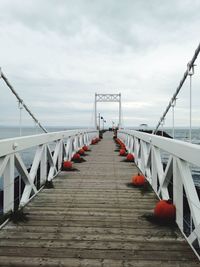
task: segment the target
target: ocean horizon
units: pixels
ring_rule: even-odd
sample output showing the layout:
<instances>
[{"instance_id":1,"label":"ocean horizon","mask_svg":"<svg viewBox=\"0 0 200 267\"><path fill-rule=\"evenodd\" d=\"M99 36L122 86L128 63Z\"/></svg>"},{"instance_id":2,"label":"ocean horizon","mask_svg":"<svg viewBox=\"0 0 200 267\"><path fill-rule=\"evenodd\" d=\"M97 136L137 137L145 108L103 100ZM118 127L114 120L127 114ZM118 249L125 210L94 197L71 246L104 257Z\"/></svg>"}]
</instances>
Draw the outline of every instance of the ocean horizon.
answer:
<instances>
[{"instance_id":1,"label":"ocean horizon","mask_svg":"<svg viewBox=\"0 0 200 267\"><path fill-rule=\"evenodd\" d=\"M19 126L8 126L0 125L0 139L12 138L20 136L20 130ZM47 130L49 132L65 131L68 130L76 129L93 128L90 126L44 126ZM177 139L187 141L189 137L189 127L180 126L175 128L175 139ZM25 126L21 127L21 136L25 136L38 134L43 133L45 133L37 126ZM200 144L200 127L193 127L192 132L192 143L199 144ZM172 135L172 128L170 127L164 127L163 130L169 134L171 137ZM126 127L126 129L133 129L137 130L141 128L138 126L133 126L131 127ZM155 128L150 126L145 129L149 130L153 130Z\"/></svg>"}]
</instances>

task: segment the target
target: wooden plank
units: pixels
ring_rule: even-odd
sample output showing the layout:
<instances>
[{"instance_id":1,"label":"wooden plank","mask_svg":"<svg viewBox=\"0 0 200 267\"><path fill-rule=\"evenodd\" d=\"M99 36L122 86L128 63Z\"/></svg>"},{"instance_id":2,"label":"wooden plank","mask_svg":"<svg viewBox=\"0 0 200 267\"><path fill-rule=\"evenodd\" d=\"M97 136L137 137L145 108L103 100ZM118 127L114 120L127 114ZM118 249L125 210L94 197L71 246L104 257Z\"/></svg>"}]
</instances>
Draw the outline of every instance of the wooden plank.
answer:
<instances>
[{"instance_id":1,"label":"wooden plank","mask_svg":"<svg viewBox=\"0 0 200 267\"><path fill-rule=\"evenodd\" d=\"M179 251L167 251L169 252L158 250L133 250L135 249L128 250L116 249L112 250L104 249L80 249L66 248L68 247L63 248L61 247L57 248L53 247L53 248L28 247L22 248L17 246L13 251L13 247L1 247L0 256L8 256L23 255L25 252L27 257L42 257L59 258L63 258L63 255L68 258L78 258L101 259L103 254L106 259L116 259L120 260L127 259L133 259L137 260L141 259L152 260L158 259L159 260L177 260L182 261L189 260L193 260L194 258L193 252L189 250L181 252Z\"/></svg>"},{"instance_id":2,"label":"wooden plank","mask_svg":"<svg viewBox=\"0 0 200 267\"><path fill-rule=\"evenodd\" d=\"M27 247L43 248L43 247L47 248L51 247L56 248L63 248L86 249L91 249L101 250L105 249L111 250L115 249L130 250L140 250L153 251L157 251L161 249L158 248L158 244L154 241L150 241L148 244L144 241L139 241L133 244L134 243L130 241L122 242L110 241L106 242L97 240L96 241L80 240L57 240L57 239L49 241L50 240L36 240L38 239L27 240L22 238L20 239L14 239L0 240L0 247L21 247L19 248ZM168 247L165 246L165 241L159 243L163 251L188 251L188 245L181 242L174 242L172 241L168 242Z\"/></svg>"},{"instance_id":3,"label":"wooden plank","mask_svg":"<svg viewBox=\"0 0 200 267\"><path fill-rule=\"evenodd\" d=\"M60 266L81 267L108 267L144 267L148 267L152 266L157 267L198 267L200 263L192 263L188 261L180 263L179 261L170 261L164 262L154 260L148 261L150 260L126 260L118 261L120 260L100 259L101 260L95 259L86 259L68 258L64 258L56 259L45 257L41 258L33 257L14 257L14 259L11 258L13 257L2 257L4 256L0 257L0 266L10 266L33 267L43 266L56 267ZM15 262L15 264L12 263Z\"/></svg>"},{"instance_id":4,"label":"wooden plank","mask_svg":"<svg viewBox=\"0 0 200 267\"><path fill-rule=\"evenodd\" d=\"M78 227L66 226L59 225L59 233L62 233L64 239L67 233L68 234L83 234L87 235L87 237L98 234L102 236L99 238L102 238L104 234L105 235L114 235L114 234L118 235L121 233L128 235L127 239L137 236L147 236L154 235L158 237L161 236L161 237L168 236L177 237L177 233L170 230L170 229L166 227L161 230L162 229L154 228L142 228L144 227L139 228L139 227L134 229L134 236L133 235L133 229L122 229L112 227L114 228L94 227L86 227L82 226ZM54 233L58 231L58 227L54 226L44 227L43 226L33 227L27 226L29 227L18 226L18 232L21 232L21 236L23 237L23 233L29 232L30 236L35 233ZM9 234L9 232L13 232L16 230L13 226L11 227L7 227L6 230Z\"/></svg>"}]
</instances>

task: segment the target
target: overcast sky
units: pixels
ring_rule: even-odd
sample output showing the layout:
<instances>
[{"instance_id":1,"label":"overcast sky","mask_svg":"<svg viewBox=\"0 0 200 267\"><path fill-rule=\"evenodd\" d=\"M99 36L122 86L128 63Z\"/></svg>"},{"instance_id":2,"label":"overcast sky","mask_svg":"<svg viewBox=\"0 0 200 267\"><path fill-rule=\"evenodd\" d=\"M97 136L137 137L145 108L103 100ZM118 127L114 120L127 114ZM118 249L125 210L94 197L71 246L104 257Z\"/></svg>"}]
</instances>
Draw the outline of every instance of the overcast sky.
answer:
<instances>
[{"instance_id":1,"label":"overcast sky","mask_svg":"<svg viewBox=\"0 0 200 267\"><path fill-rule=\"evenodd\" d=\"M92 125L94 108L94 93L122 93L123 123L127 126L136 126L142 123L155 126L163 112L183 75L187 65L200 41L200 1L172 0L165 1L155 0L0 0L0 66L16 90L43 125L85 126ZM19 119L16 100L0 79L0 93L1 101L0 124L16 125ZM187 81L178 99L175 116L177 125L189 126L189 82ZM193 85L193 125L200 126L200 109L199 104L200 68L197 62ZM118 118L118 104L99 104L98 109L107 121L108 126ZM24 125L32 123L23 113L23 121ZM171 126L171 111L166 120L167 125Z\"/></svg>"}]
</instances>

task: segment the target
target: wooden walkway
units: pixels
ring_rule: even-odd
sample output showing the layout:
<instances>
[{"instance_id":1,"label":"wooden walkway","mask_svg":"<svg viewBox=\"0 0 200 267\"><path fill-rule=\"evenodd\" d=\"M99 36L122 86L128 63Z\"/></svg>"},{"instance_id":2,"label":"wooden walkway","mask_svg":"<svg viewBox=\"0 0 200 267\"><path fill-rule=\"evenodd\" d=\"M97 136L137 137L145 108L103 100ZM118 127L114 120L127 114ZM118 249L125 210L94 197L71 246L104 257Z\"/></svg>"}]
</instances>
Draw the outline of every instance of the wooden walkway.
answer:
<instances>
[{"instance_id":1,"label":"wooden walkway","mask_svg":"<svg viewBox=\"0 0 200 267\"><path fill-rule=\"evenodd\" d=\"M159 227L147 221L142 215L152 210L157 200L153 192L142 195L139 189L127 187L131 177L137 170L133 164L122 162L122 158L118 156L118 152L113 152L116 148L110 133L106 133L103 140L97 145L91 147L92 151L85 157L86 162L74 165L80 171L72 172L62 172L54 181L54 189L44 189L26 208L24 212L28 212L29 221L16 226L12 223L8 223L0 232L0 266L63 266L76 267L81 266L100 267L132 267L182 267L189 267L200 266L199 262L188 245L181 236L178 230L165 227Z\"/></svg>"}]
</instances>

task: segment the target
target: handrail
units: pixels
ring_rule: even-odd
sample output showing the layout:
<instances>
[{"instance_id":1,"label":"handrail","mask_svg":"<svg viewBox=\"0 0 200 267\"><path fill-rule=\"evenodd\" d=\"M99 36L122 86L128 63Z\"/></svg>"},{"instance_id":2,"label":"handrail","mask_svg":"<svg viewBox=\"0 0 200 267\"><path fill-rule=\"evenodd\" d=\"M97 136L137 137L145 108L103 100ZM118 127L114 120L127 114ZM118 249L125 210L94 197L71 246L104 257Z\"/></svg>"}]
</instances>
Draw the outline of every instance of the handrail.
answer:
<instances>
[{"instance_id":1,"label":"handrail","mask_svg":"<svg viewBox=\"0 0 200 267\"><path fill-rule=\"evenodd\" d=\"M68 137L80 135L82 133L88 133L86 132L92 133L92 132L96 133L98 131L94 130L84 130L79 129L81 130L71 130L56 132L51 132L51 133L26 136L13 138L4 139L0 140L0 157L6 155L10 154L14 152L18 152L38 145L46 144L52 142L56 140L68 138Z\"/></svg>"},{"instance_id":2,"label":"handrail","mask_svg":"<svg viewBox=\"0 0 200 267\"><path fill-rule=\"evenodd\" d=\"M160 199L167 199L172 198L173 202L176 207L176 222L188 242L200 260L199 251L196 246L196 243L200 245L200 203L196 188L192 177L191 166L194 165L200 168L200 146L193 144L154 135L132 130L118 130L118 138L125 143L128 152L134 154L136 164L141 171L146 177L155 192ZM167 153L169 157L164 164L162 158L163 152ZM183 208L186 200L188 203L189 209ZM190 220L184 219L189 216ZM173 187L173 192L171 192L171 187Z\"/></svg>"},{"instance_id":3,"label":"handrail","mask_svg":"<svg viewBox=\"0 0 200 267\"><path fill-rule=\"evenodd\" d=\"M0 179L2 176L3 182L3 212L6 213L14 208L15 201L14 197L15 177L16 169L24 183L24 188L21 193L19 201L20 206L23 206L27 204L32 196L37 194L42 186L48 181L51 181L60 171L62 166L63 160L71 160L74 154L85 145L89 145L92 139L98 137L98 131L91 129L79 129L77 130L72 130L42 134L22 137L12 138L0 140ZM28 149L32 149L32 153L34 147L36 149L31 165L30 170L28 170L21 154Z\"/></svg>"}]
</instances>

